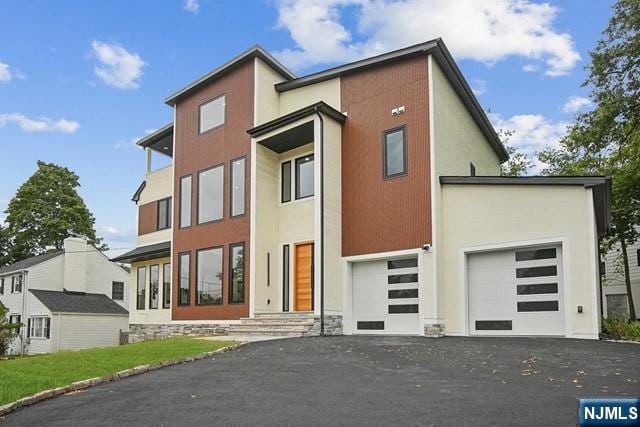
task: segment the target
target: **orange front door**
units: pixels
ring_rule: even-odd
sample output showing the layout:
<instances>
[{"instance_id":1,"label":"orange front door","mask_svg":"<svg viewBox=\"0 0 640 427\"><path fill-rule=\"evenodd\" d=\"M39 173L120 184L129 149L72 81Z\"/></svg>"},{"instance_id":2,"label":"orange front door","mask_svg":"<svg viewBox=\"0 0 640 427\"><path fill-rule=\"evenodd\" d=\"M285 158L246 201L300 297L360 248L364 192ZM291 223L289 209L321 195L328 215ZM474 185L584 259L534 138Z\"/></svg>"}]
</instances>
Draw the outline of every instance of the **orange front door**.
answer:
<instances>
[{"instance_id":1,"label":"orange front door","mask_svg":"<svg viewBox=\"0 0 640 427\"><path fill-rule=\"evenodd\" d=\"M313 311L313 242L295 245L295 311Z\"/></svg>"}]
</instances>

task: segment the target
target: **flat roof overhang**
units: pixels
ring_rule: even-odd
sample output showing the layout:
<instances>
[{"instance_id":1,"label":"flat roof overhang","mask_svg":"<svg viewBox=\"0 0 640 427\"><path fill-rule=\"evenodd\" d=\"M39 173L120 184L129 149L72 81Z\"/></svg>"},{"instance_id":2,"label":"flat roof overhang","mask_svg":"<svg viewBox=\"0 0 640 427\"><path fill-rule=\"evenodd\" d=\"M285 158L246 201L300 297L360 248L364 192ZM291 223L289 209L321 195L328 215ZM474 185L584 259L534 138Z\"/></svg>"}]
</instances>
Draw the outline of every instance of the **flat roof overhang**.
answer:
<instances>
[{"instance_id":1,"label":"flat roof overhang","mask_svg":"<svg viewBox=\"0 0 640 427\"><path fill-rule=\"evenodd\" d=\"M161 128L137 141L136 144L144 148L149 148L157 152L173 158L173 133L174 127L172 122L171 124L166 125Z\"/></svg>"},{"instance_id":2,"label":"flat roof overhang","mask_svg":"<svg viewBox=\"0 0 640 427\"><path fill-rule=\"evenodd\" d=\"M609 231L611 227L611 177L607 176L536 176L514 177L492 176L441 176L439 180L442 185L505 185L512 186L516 185L549 186L581 186L587 189L593 189L593 201L597 228L599 237L606 235Z\"/></svg>"},{"instance_id":3,"label":"flat roof overhang","mask_svg":"<svg viewBox=\"0 0 640 427\"><path fill-rule=\"evenodd\" d=\"M171 252L171 240L154 244L138 247L128 252L111 259L111 261L131 264L133 262L137 262L150 260L170 256Z\"/></svg>"},{"instance_id":4,"label":"flat roof overhang","mask_svg":"<svg viewBox=\"0 0 640 427\"><path fill-rule=\"evenodd\" d=\"M303 120L320 113L342 124L346 121L346 116L329 105L321 101L290 113L255 127L247 131L252 138L259 138L273 132L275 134L256 141L266 147L279 154L283 153L306 144L314 140L314 122L312 118L308 121ZM288 128L278 133L277 131L284 128ZM302 122L296 126L296 122Z\"/></svg>"}]
</instances>

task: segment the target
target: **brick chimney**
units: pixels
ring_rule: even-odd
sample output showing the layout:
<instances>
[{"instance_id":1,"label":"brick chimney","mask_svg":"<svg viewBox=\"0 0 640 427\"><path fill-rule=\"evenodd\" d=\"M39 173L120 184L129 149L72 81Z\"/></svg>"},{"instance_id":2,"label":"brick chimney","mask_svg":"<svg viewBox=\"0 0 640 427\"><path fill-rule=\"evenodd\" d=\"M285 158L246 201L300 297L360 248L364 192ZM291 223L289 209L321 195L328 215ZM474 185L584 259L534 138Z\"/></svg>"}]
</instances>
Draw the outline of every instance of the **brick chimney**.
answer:
<instances>
[{"instance_id":1,"label":"brick chimney","mask_svg":"<svg viewBox=\"0 0 640 427\"><path fill-rule=\"evenodd\" d=\"M70 237L65 239L63 244L65 252L64 257L64 275L63 286L66 291L79 292L86 292L88 247L87 242L83 239L74 237Z\"/></svg>"}]
</instances>

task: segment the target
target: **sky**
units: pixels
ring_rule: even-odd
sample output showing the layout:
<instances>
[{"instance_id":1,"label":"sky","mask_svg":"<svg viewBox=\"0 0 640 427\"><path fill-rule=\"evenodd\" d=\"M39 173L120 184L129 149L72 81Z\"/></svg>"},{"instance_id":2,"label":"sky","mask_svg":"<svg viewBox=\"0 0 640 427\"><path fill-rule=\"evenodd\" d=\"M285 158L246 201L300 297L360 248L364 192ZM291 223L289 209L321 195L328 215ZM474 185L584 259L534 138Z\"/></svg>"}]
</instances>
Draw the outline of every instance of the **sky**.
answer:
<instances>
[{"instance_id":1,"label":"sky","mask_svg":"<svg viewBox=\"0 0 640 427\"><path fill-rule=\"evenodd\" d=\"M442 36L495 128L514 130L513 142L527 154L557 144L576 113L592 107L584 86L589 55L611 15L611 1L447 0L199 0L73 1L0 1L0 223L4 220L6 205L20 185L35 171L38 159L66 166L80 176L80 194L96 218L96 230L117 254L135 246L135 204L129 200L144 177L144 155L134 141L172 121L172 110L162 102L169 95L257 43L275 55L298 76ZM530 173L535 174L541 166L538 162Z\"/></svg>"}]
</instances>

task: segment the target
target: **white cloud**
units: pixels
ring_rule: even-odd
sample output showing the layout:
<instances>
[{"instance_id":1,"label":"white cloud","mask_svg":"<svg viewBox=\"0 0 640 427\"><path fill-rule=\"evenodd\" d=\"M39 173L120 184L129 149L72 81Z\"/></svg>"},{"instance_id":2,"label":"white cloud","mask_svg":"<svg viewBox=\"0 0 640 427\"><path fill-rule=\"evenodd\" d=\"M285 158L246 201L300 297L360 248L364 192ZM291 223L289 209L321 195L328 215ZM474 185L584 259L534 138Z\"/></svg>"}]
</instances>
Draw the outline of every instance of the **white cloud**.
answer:
<instances>
[{"instance_id":1,"label":"white cloud","mask_svg":"<svg viewBox=\"0 0 640 427\"><path fill-rule=\"evenodd\" d=\"M539 66L535 64L525 64L522 68L523 71L528 72L536 72L539 70Z\"/></svg>"},{"instance_id":2,"label":"white cloud","mask_svg":"<svg viewBox=\"0 0 640 427\"><path fill-rule=\"evenodd\" d=\"M142 136L135 137L128 140L121 140L114 145L114 148L119 149L123 149L136 148L136 144L139 140L145 136L150 134L156 131L158 129L150 128L152 129L147 129L144 131L144 135Z\"/></svg>"},{"instance_id":3,"label":"white cloud","mask_svg":"<svg viewBox=\"0 0 640 427\"><path fill-rule=\"evenodd\" d=\"M487 83L486 81L482 79L477 78L472 80L470 84L470 85L473 92L476 96L480 96L486 93L487 91Z\"/></svg>"},{"instance_id":4,"label":"white cloud","mask_svg":"<svg viewBox=\"0 0 640 427\"><path fill-rule=\"evenodd\" d=\"M199 11L199 4L198 0L185 0L184 3L184 10L197 14Z\"/></svg>"},{"instance_id":5,"label":"white cloud","mask_svg":"<svg viewBox=\"0 0 640 427\"><path fill-rule=\"evenodd\" d=\"M567 134L567 128L571 123L564 121L552 121L539 114L529 114L515 115L505 119L501 115L494 113L489 113L488 115L495 129L511 130L515 133L511 136L510 141L519 151L529 155L529 158L534 161L533 172L539 173L544 165L536 158L535 153L549 147L558 149L560 140Z\"/></svg>"},{"instance_id":6,"label":"white cloud","mask_svg":"<svg viewBox=\"0 0 640 427\"><path fill-rule=\"evenodd\" d=\"M93 54L99 63L94 68L95 74L107 85L121 89L134 89L139 87L139 80L143 73L143 69L147 64L140 57L137 53L131 53L120 45L107 43L93 40L92 44Z\"/></svg>"},{"instance_id":7,"label":"white cloud","mask_svg":"<svg viewBox=\"0 0 640 427\"><path fill-rule=\"evenodd\" d=\"M36 119L32 119L18 113L0 113L0 128L4 127L6 123L16 123L24 132L50 132L73 133L77 131L80 127L78 122L67 120L63 118L56 120L44 117Z\"/></svg>"},{"instance_id":8,"label":"white cloud","mask_svg":"<svg viewBox=\"0 0 640 427\"><path fill-rule=\"evenodd\" d=\"M517 56L544 63L546 75L555 76L567 74L580 59L569 34L557 31L553 25L559 9L547 3L537 4L527 0L489 0L481 2L474 0L278 0L278 27L288 30L296 45L296 49L286 49L277 53L280 59L294 69L301 69L317 64L350 61L432 39L442 36L456 58L476 60L490 65L510 56ZM341 21L343 13L353 13L357 28L355 34L345 27Z\"/></svg>"},{"instance_id":9,"label":"white cloud","mask_svg":"<svg viewBox=\"0 0 640 427\"><path fill-rule=\"evenodd\" d=\"M592 106L592 102L588 98L580 96L573 96L562 106L562 111L566 113L576 113L582 110L586 107Z\"/></svg>"},{"instance_id":10,"label":"white cloud","mask_svg":"<svg viewBox=\"0 0 640 427\"><path fill-rule=\"evenodd\" d=\"M10 67L7 63L0 62L0 82L7 82L11 80L12 80L13 76L11 70L10 72Z\"/></svg>"}]
</instances>

